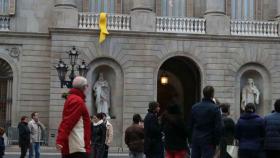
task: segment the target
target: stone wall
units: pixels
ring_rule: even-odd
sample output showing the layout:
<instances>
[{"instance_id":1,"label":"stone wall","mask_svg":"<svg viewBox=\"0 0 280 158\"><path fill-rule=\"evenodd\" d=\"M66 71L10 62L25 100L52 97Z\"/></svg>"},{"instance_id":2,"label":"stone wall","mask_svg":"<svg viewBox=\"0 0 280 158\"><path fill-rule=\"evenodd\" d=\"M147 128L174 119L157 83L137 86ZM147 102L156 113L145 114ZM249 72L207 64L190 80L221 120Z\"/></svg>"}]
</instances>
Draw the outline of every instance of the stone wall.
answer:
<instances>
[{"instance_id":1,"label":"stone wall","mask_svg":"<svg viewBox=\"0 0 280 158\"><path fill-rule=\"evenodd\" d=\"M16 8L15 21L14 26L15 24L15 30L12 31L21 32L35 32L44 33L48 32L48 29L51 25L51 18L52 11L51 11L54 6L54 0L17 0L16 3Z\"/></svg>"},{"instance_id":2,"label":"stone wall","mask_svg":"<svg viewBox=\"0 0 280 158\"><path fill-rule=\"evenodd\" d=\"M233 117L239 117L239 99L237 89L240 88L240 77L243 72L243 68L247 66L251 69L258 71L263 77L265 81L262 94L265 92L263 110L262 114L266 114L272 110L272 104L279 95L280 80L279 63L280 54L276 52L279 48L277 43L280 39L272 38L236 37L213 36L183 35L171 34L167 35L156 33L119 33L111 31L103 45L98 43L98 31L69 32L65 31L61 34L60 30L54 30L52 36L52 66L58 57L67 58L65 51L74 45L80 49L83 54L79 57L85 59L87 63L94 63L97 59L104 58L110 59L116 62L122 69L124 80L123 103L122 105L123 113L116 118L123 118L115 128L115 129L124 131L127 126L131 124L131 120L134 113L139 113L144 117L147 112L148 101L157 100L157 75L159 68L164 61L174 56L184 56L196 62L202 75L201 82L202 87L206 85L213 85L216 91L215 96L222 102L226 102L230 103ZM61 91L55 69L52 68L51 74L50 121L52 128L55 129L61 116L62 102L59 95ZM115 134L115 141L123 144L122 132Z\"/></svg>"},{"instance_id":3,"label":"stone wall","mask_svg":"<svg viewBox=\"0 0 280 158\"><path fill-rule=\"evenodd\" d=\"M24 115L28 116L35 111L39 112L40 119L48 128L49 112L49 107L50 67L50 41L47 34L10 33L0 33L0 51L0 57L7 61L13 69L13 83L13 94L12 117L12 125L17 127L17 123L20 121L20 117ZM18 55L11 55L10 50L14 49L18 50Z\"/></svg>"}]
</instances>

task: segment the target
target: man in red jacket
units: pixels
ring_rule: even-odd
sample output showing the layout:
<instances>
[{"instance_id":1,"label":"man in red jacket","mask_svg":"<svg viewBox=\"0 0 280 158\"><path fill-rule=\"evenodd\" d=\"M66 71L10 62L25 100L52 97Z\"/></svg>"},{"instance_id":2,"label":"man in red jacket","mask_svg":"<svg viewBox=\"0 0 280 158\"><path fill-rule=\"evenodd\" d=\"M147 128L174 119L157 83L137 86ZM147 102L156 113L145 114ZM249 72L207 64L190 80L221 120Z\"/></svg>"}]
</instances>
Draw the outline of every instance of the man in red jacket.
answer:
<instances>
[{"instance_id":1,"label":"man in red jacket","mask_svg":"<svg viewBox=\"0 0 280 158\"><path fill-rule=\"evenodd\" d=\"M56 141L56 145L57 149L61 151L62 155L62 158L87 158L90 152L91 123L89 114L85 104L85 93L88 86L87 81L84 77L78 76L73 81L73 87L70 91L65 102L62 116L62 120L58 129L58 135Z\"/></svg>"}]
</instances>

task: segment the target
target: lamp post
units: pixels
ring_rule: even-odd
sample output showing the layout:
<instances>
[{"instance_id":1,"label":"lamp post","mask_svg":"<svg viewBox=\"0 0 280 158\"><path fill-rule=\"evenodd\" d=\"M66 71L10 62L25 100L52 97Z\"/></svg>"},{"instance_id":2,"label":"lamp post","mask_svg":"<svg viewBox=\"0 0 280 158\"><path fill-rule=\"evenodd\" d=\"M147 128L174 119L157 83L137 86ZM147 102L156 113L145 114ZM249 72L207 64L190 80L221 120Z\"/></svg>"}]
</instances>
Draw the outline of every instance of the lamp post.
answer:
<instances>
[{"instance_id":1,"label":"lamp post","mask_svg":"<svg viewBox=\"0 0 280 158\"><path fill-rule=\"evenodd\" d=\"M61 83L61 87L62 89L65 85L68 88L72 88L72 83L76 75L75 74L75 70L76 64L79 54L78 50L73 46L72 49L71 49L68 51L67 52L69 55L71 71L70 70L69 79L71 80L66 80L65 78L68 70L68 66L60 59L58 65L56 66L55 67L58 73L59 78ZM82 65L78 65L77 69L78 69L80 77L81 76L86 76L88 70L88 66L86 64L84 60L82 61Z\"/></svg>"}]
</instances>

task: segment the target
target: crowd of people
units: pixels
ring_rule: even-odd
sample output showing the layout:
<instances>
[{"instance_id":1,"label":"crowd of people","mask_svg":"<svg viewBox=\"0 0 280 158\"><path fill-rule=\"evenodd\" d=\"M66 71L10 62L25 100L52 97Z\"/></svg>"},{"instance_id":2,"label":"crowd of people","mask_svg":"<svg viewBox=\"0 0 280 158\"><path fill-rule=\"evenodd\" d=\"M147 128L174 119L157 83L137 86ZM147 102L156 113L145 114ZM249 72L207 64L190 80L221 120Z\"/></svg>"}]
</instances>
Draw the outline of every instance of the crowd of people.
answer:
<instances>
[{"instance_id":1,"label":"crowd of people","mask_svg":"<svg viewBox=\"0 0 280 158\"><path fill-rule=\"evenodd\" d=\"M20 121L18 124L18 131L19 135L18 140L18 144L21 150L20 158L25 158L27 152L29 149L29 158L33 158L35 152L35 158L40 158L40 144L42 141L42 134L45 129L45 128L44 124L39 121L39 113L34 111L31 115L31 120L29 120L28 116L22 116ZM5 132L4 128L0 128L0 158L4 156L5 149L5 145L3 136Z\"/></svg>"},{"instance_id":2,"label":"crowd of people","mask_svg":"<svg viewBox=\"0 0 280 158\"><path fill-rule=\"evenodd\" d=\"M182 158L272 158L279 158L280 154L280 99L276 100L273 112L263 118L256 113L256 106L252 103L247 103L244 110L236 124L230 116L230 105L226 103L219 103L214 97L214 88L211 86L206 86L203 90L204 97L202 101L192 106L190 117L187 122L184 120L179 105L175 103L171 103L163 114L159 115L160 105L156 102L150 102L147 114L142 124L140 115L136 113L133 117L133 124L125 131L125 141L130 151L131 158ZM227 146L239 147L236 155L229 153Z\"/></svg>"},{"instance_id":3,"label":"crowd of people","mask_svg":"<svg viewBox=\"0 0 280 158\"><path fill-rule=\"evenodd\" d=\"M174 102L170 103L161 115L159 103L154 101L149 103L148 108L148 112L143 120L139 114L134 114L132 119L133 123L125 131L125 143L129 149L129 158L196 158L230 158L234 157L245 158L279 158L280 152L280 99L276 100L274 104L274 111L263 118L256 113L256 106L252 103L246 104L244 110L236 124L230 116L230 105L225 103L220 104L214 97L214 88L211 86L206 86L203 90L203 97L202 101L193 105L188 119L184 116L181 110L182 106ZM106 113L98 113L90 117L85 104L85 98L88 88L87 80L83 77L77 76L73 82L73 87L70 91L65 101L61 120L56 141L56 147L61 153L63 158L107 158L109 147L112 142L113 136L113 128L107 117ZM43 124L39 121L38 112L31 113L31 120L29 121L27 116L22 116L18 125L19 133L19 145L21 149L21 158L25 157L28 149L29 151L29 158L33 157L35 151L35 158L40 158L40 144L42 132L45 128ZM4 153L5 148L3 139L4 129L0 128L0 158L2 158ZM238 155L232 156L227 149L228 146L238 146Z\"/></svg>"}]
</instances>

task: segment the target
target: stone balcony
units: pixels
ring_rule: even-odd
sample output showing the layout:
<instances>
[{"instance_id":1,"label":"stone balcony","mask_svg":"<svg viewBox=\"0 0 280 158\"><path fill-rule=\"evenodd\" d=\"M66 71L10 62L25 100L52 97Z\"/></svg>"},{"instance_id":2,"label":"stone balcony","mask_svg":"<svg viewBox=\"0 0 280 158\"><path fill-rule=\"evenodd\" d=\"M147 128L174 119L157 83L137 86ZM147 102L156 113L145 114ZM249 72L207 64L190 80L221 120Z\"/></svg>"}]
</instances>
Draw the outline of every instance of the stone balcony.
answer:
<instances>
[{"instance_id":1,"label":"stone balcony","mask_svg":"<svg viewBox=\"0 0 280 158\"><path fill-rule=\"evenodd\" d=\"M270 37L278 37L279 35L278 22L274 21L242 21L232 20L231 23L231 35L248 36L253 36Z\"/></svg>"},{"instance_id":2,"label":"stone balcony","mask_svg":"<svg viewBox=\"0 0 280 158\"><path fill-rule=\"evenodd\" d=\"M207 34L206 19L202 18L177 17L156 17L155 32L169 33L190 34ZM230 35L239 36L248 36L271 37L279 37L279 30L278 25L279 25L277 21L250 21L234 20L230 20ZM108 30L127 31L131 31L131 19L130 15L118 14L108 14L107 19L107 24ZM84 12L79 13L79 18L78 27L81 29L99 29L99 14L96 13Z\"/></svg>"},{"instance_id":3,"label":"stone balcony","mask_svg":"<svg viewBox=\"0 0 280 158\"><path fill-rule=\"evenodd\" d=\"M10 25L11 17L7 15L0 15L0 31L10 31L11 29L10 30L11 26Z\"/></svg>"}]
</instances>

